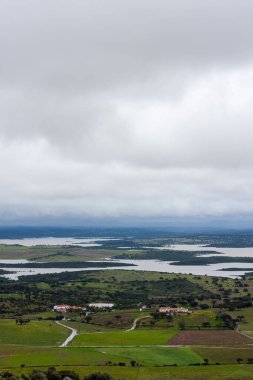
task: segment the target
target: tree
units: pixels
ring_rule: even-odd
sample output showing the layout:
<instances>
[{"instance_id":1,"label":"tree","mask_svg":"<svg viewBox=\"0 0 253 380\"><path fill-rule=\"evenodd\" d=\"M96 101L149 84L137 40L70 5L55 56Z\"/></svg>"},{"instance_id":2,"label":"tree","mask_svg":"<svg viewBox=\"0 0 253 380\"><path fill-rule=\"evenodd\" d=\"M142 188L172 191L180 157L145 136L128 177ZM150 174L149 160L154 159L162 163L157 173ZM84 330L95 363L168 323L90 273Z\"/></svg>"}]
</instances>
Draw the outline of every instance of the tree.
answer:
<instances>
[{"instance_id":1,"label":"tree","mask_svg":"<svg viewBox=\"0 0 253 380\"><path fill-rule=\"evenodd\" d=\"M50 380L61 380L61 375L56 370L54 367L49 367L46 374L47 375L47 379Z\"/></svg>"},{"instance_id":2,"label":"tree","mask_svg":"<svg viewBox=\"0 0 253 380\"><path fill-rule=\"evenodd\" d=\"M68 378L72 380L80 380L79 376L76 372L68 370L61 370L63 371L59 371L59 373L61 377L61 379L66 379Z\"/></svg>"},{"instance_id":3,"label":"tree","mask_svg":"<svg viewBox=\"0 0 253 380\"><path fill-rule=\"evenodd\" d=\"M28 324L30 321L30 319L25 319L21 317L22 318L17 318L16 320L16 324L21 324L19 325Z\"/></svg>"},{"instance_id":4,"label":"tree","mask_svg":"<svg viewBox=\"0 0 253 380\"><path fill-rule=\"evenodd\" d=\"M31 380L47 380L47 377L45 373L41 371L33 370L31 377Z\"/></svg>"},{"instance_id":5,"label":"tree","mask_svg":"<svg viewBox=\"0 0 253 380\"><path fill-rule=\"evenodd\" d=\"M85 320L88 325L92 319L92 317L88 315L85 317Z\"/></svg>"},{"instance_id":6,"label":"tree","mask_svg":"<svg viewBox=\"0 0 253 380\"><path fill-rule=\"evenodd\" d=\"M112 378L109 374L105 373L95 373L91 374L87 376L85 376L83 380L113 380L113 376Z\"/></svg>"},{"instance_id":7,"label":"tree","mask_svg":"<svg viewBox=\"0 0 253 380\"><path fill-rule=\"evenodd\" d=\"M181 319L178 323L178 325L181 330L185 330L185 328L186 326L184 321L182 320Z\"/></svg>"},{"instance_id":8,"label":"tree","mask_svg":"<svg viewBox=\"0 0 253 380\"><path fill-rule=\"evenodd\" d=\"M204 321L206 322L202 322L202 326L205 328L209 328L211 325L209 321Z\"/></svg>"}]
</instances>

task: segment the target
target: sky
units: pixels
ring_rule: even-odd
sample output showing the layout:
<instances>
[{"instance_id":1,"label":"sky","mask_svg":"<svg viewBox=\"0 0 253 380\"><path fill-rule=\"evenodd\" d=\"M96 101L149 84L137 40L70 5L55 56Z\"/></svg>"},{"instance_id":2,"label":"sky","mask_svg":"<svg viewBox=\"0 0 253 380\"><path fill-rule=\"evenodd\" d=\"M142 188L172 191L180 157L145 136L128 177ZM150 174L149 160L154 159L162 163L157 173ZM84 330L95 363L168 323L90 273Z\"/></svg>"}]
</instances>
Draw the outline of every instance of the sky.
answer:
<instances>
[{"instance_id":1,"label":"sky","mask_svg":"<svg viewBox=\"0 0 253 380\"><path fill-rule=\"evenodd\" d=\"M252 0L48 0L0 0L0 223L4 225L19 223L47 223L80 224L98 220L139 220L158 223L167 220L238 220L250 224L253 220L253 6Z\"/></svg>"}]
</instances>

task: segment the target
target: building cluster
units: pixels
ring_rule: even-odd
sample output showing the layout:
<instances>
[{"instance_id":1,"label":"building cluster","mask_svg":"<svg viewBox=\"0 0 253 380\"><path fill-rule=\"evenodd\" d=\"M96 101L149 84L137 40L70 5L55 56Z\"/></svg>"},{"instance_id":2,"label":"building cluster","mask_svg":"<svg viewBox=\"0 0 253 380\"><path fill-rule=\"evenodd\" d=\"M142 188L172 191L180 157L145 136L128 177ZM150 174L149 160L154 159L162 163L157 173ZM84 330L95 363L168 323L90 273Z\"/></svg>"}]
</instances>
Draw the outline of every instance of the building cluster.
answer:
<instances>
[{"instance_id":1,"label":"building cluster","mask_svg":"<svg viewBox=\"0 0 253 380\"><path fill-rule=\"evenodd\" d=\"M112 303L91 303L88 305L90 309L103 310L110 310L114 308L114 304Z\"/></svg>"},{"instance_id":2,"label":"building cluster","mask_svg":"<svg viewBox=\"0 0 253 380\"><path fill-rule=\"evenodd\" d=\"M100 310L111 310L116 306L112 303L90 303L87 308L78 306L73 306L65 304L55 305L53 308L54 311L59 312L65 313L68 312L95 311ZM159 307L159 313L166 314L178 314L180 313L189 314L193 312L187 308L181 307L174 307L163 306ZM143 305L140 309L141 311L147 309L146 305Z\"/></svg>"},{"instance_id":3,"label":"building cluster","mask_svg":"<svg viewBox=\"0 0 253 380\"><path fill-rule=\"evenodd\" d=\"M88 310L84 307L76 306L72 306L65 304L59 304L61 305L56 305L52 308L56 312L60 312L64 313L69 312L79 312ZM113 303L91 303L88 305L88 309L91 310L109 310L113 309L114 305Z\"/></svg>"},{"instance_id":4,"label":"building cluster","mask_svg":"<svg viewBox=\"0 0 253 380\"><path fill-rule=\"evenodd\" d=\"M64 312L62 313L77 311L82 311L87 309L82 307L76 306L71 306L66 304L62 304L60 305L55 305L53 308L54 311L59 312Z\"/></svg>"},{"instance_id":5,"label":"building cluster","mask_svg":"<svg viewBox=\"0 0 253 380\"><path fill-rule=\"evenodd\" d=\"M169 314L173 314L184 313L188 314L192 312L192 310L191 312L188 308L180 307L159 307L159 311L160 313Z\"/></svg>"}]
</instances>

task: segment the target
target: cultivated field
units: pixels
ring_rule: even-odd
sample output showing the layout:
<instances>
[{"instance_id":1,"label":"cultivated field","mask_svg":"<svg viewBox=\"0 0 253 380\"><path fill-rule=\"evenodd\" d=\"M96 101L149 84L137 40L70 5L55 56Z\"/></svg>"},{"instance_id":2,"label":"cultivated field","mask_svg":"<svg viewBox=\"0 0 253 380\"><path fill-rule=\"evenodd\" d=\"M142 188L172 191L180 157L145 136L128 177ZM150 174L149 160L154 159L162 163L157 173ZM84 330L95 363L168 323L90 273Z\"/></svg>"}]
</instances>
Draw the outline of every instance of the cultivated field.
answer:
<instances>
[{"instance_id":1,"label":"cultivated field","mask_svg":"<svg viewBox=\"0 0 253 380\"><path fill-rule=\"evenodd\" d=\"M154 345L165 345L168 340L175 334L177 330L173 329L148 329L146 330L122 331L116 331L103 333L83 334L77 335L71 343L71 346L131 346Z\"/></svg>"},{"instance_id":2,"label":"cultivated field","mask_svg":"<svg viewBox=\"0 0 253 380\"><path fill-rule=\"evenodd\" d=\"M168 345L202 345L206 346L210 345L229 346L235 346L252 345L253 349L253 340L234 331L226 330L221 331L221 330L206 331L202 330L201 331L195 330L197 331L181 331L178 333L168 341Z\"/></svg>"}]
</instances>

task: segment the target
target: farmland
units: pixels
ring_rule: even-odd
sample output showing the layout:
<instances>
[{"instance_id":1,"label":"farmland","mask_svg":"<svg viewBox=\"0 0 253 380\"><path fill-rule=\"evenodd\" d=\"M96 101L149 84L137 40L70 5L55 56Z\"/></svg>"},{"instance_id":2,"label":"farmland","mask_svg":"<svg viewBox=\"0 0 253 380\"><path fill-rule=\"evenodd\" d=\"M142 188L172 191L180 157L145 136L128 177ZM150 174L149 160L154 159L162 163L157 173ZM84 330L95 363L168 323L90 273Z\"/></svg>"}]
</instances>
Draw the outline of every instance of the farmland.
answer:
<instances>
[{"instance_id":1,"label":"farmland","mask_svg":"<svg viewBox=\"0 0 253 380\"><path fill-rule=\"evenodd\" d=\"M156 306L140 311L138 307L125 309L119 308L114 311L99 311L91 313L87 322L82 315L68 312L61 323L77 330L77 335L66 348L59 348L70 332L62 326L56 324L54 319L61 315L48 310L24 314L22 318L30 318L29 323L22 325L16 324L15 319L2 318L0 322L1 336L0 367L18 374L27 373L33 368L45 368L53 366L60 370L66 368L76 371L82 376L98 370L112 375L131 380L158 379L169 376L175 379L215 379L226 378L231 370L236 375L235 379L250 379L252 352L252 340L226 327L220 309L211 308L201 309L197 304L190 315L176 315L169 319L165 316L156 314ZM135 289L148 277L151 282L150 290L154 289L158 296L166 291L164 285L169 285L168 280L172 280L174 290L174 279L178 284L183 281L201 294L201 289L205 289L203 294L215 294L217 282L207 277L169 275L165 274L129 272L127 278L118 270L113 272L113 279L109 272L89 273L89 280L84 282L90 284L91 289L114 290L120 285L122 290L126 284ZM66 289L71 295L83 285L79 273L75 281L59 283L59 288ZM252 307L230 312L233 316L242 314L247 329L251 331L252 321ZM36 282L32 282L40 291L52 292L55 276L46 280ZM230 280L218 280L218 286L222 285L226 289L236 289L237 282ZM19 296L19 290L15 288L15 301L20 300L24 303L24 297ZM132 326L135 319L137 319L136 330L126 331ZM3 302L6 303L10 294L4 292ZM187 289L180 288L186 295Z\"/></svg>"},{"instance_id":2,"label":"farmland","mask_svg":"<svg viewBox=\"0 0 253 380\"><path fill-rule=\"evenodd\" d=\"M214 331L181 331L175 336L171 338L168 342L169 345L185 345L189 346L196 345L202 345L206 346L210 345L221 346L231 346L249 345L253 343L251 339L238 333L234 331L221 331L218 330Z\"/></svg>"},{"instance_id":3,"label":"farmland","mask_svg":"<svg viewBox=\"0 0 253 380\"><path fill-rule=\"evenodd\" d=\"M252 369L253 345L253 311L252 303L253 283L250 276L238 279L225 278L145 271L126 271L119 269L111 270L70 272L24 276L13 282L0 276L0 371L6 370L19 374L29 373L34 368L46 369L53 366L60 370L66 368L76 371L80 376L97 371L108 373L117 378L129 380L164 379L226 379L232 371L235 379L250 379ZM0 256L6 258L12 252L14 257L21 257L34 261L46 261L50 267L54 262L74 262L78 265L91 259L98 260L124 254L124 250L115 250L114 243L106 242L106 246L101 248L66 247L24 247L18 246L0 247ZM91 302L113 302L115 306L114 310L70 311L63 314L51 311L54 304L64 303L86 307ZM190 309L193 313L169 315L159 313L159 305L183 306ZM71 332L67 327L75 330L77 335L69 342L67 347L60 347ZM140 247L148 241L140 240L135 243L139 249L138 254L143 254ZM155 240L149 243L154 246L159 242ZM129 331L135 324L135 329Z\"/></svg>"},{"instance_id":4,"label":"farmland","mask_svg":"<svg viewBox=\"0 0 253 380\"><path fill-rule=\"evenodd\" d=\"M171 336L175 334L175 329L148 329L146 330L137 330L128 332L124 331L125 332L118 331L105 333L83 334L78 335L72 342L71 345L76 346L114 346L112 345L121 346L131 346L154 345L165 345L167 341Z\"/></svg>"},{"instance_id":5,"label":"farmland","mask_svg":"<svg viewBox=\"0 0 253 380\"><path fill-rule=\"evenodd\" d=\"M45 348L39 347L32 350L28 347L21 348L20 346L12 346L0 349L0 367L3 368L4 366L10 368L20 367L22 364L26 366L48 366L73 365L86 366L95 365L102 366L109 362L114 363L124 362L129 365L132 360L136 360L142 365L151 367L160 363L160 365L187 365L202 361L201 356L194 352L189 348L180 348L176 349L168 348L154 348L151 350L148 348L105 348L101 349L97 348L78 348L72 347L63 349L55 348Z\"/></svg>"}]
</instances>

